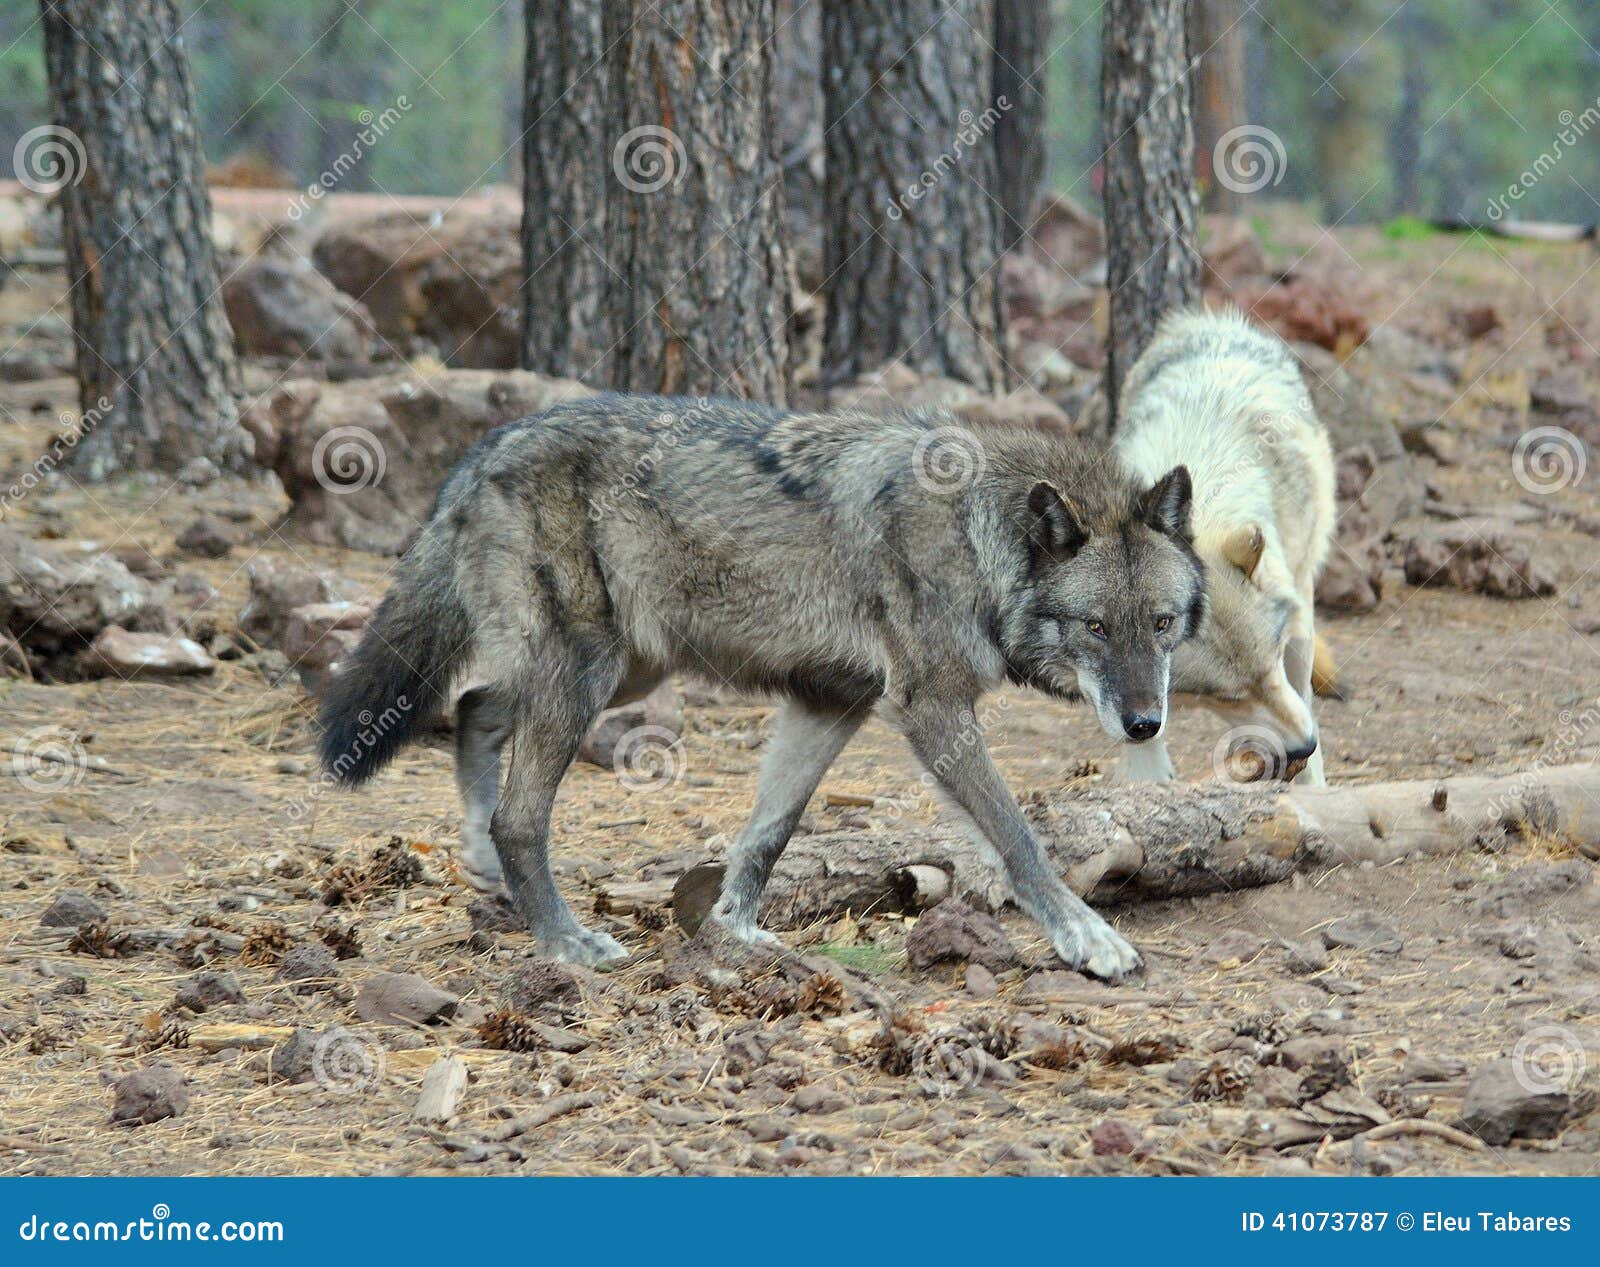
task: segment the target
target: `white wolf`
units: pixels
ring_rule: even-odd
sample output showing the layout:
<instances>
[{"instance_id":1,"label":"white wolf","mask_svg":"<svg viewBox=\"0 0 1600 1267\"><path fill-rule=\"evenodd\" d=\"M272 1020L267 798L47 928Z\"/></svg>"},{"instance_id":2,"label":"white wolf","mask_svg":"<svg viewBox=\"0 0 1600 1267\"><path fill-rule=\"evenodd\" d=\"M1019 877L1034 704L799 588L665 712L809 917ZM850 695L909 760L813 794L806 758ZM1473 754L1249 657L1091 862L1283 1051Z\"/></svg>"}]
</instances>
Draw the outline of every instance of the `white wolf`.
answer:
<instances>
[{"instance_id":1,"label":"white wolf","mask_svg":"<svg viewBox=\"0 0 1600 1267\"><path fill-rule=\"evenodd\" d=\"M1332 681L1331 665L1314 632L1314 585L1331 546L1336 520L1333 453L1292 354L1282 342L1236 313L1187 310L1168 315L1129 374L1113 445L1130 472L1150 478L1183 463L1193 479L1192 531L1195 549L1206 566L1211 616L1171 660L1172 690L1207 696L1202 702L1271 754L1275 775L1285 776L1304 763L1303 783L1325 782L1313 710L1313 679ZM1171 779L1174 770L1160 738L1125 750L1118 776L1133 781Z\"/></svg>"}]
</instances>

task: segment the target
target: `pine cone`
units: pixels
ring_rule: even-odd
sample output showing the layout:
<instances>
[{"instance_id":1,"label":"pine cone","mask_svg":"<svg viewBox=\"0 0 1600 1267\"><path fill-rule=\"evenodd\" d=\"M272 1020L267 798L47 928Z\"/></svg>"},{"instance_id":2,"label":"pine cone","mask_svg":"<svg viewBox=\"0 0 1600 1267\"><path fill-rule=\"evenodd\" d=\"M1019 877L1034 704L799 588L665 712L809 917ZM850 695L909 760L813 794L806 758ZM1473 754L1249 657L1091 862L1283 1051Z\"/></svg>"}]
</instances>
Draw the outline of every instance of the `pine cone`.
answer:
<instances>
[{"instance_id":1,"label":"pine cone","mask_svg":"<svg viewBox=\"0 0 1600 1267\"><path fill-rule=\"evenodd\" d=\"M1251 1085L1254 1064L1246 1058L1232 1061L1217 1060L1198 1075L1190 1085L1189 1097L1196 1102L1213 1101L1236 1101L1242 1098Z\"/></svg>"},{"instance_id":2,"label":"pine cone","mask_svg":"<svg viewBox=\"0 0 1600 1267\"><path fill-rule=\"evenodd\" d=\"M294 939L283 924L275 921L268 921L257 925L246 937L239 953L240 962L248 966L270 967L278 965L287 951L293 947Z\"/></svg>"},{"instance_id":3,"label":"pine cone","mask_svg":"<svg viewBox=\"0 0 1600 1267\"><path fill-rule=\"evenodd\" d=\"M819 972L810 977L799 989L796 1001L796 1010L814 1017L837 1016L845 1012L846 994L843 982L832 974Z\"/></svg>"},{"instance_id":4,"label":"pine cone","mask_svg":"<svg viewBox=\"0 0 1600 1267\"><path fill-rule=\"evenodd\" d=\"M516 1052L533 1052L543 1049L545 1044L534 1027L532 1019L503 1007L490 1014L485 1021L478 1026L478 1034L484 1046L489 1049Z\"/></svg>"}]
</instances>

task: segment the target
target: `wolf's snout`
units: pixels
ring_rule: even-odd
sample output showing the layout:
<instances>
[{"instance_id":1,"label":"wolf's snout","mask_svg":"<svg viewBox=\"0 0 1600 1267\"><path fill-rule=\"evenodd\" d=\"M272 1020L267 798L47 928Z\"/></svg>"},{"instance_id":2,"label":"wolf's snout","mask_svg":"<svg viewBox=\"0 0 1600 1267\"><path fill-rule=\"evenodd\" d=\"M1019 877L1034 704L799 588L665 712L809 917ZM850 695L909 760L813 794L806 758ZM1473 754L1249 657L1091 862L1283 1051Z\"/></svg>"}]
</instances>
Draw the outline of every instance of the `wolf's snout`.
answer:
<instances>
[{"instance_id":1,"label":"wolf's snout","mask_svg":"<svg viewBox=\"0 0 1600 1267\"><path fill-rule=\"evenodd\" d=\"M1122 714L1122 724L1126 735L1132 742L1143 742L1155 737L1161 729L1161 719L1159 714L1136 712Z\"/></svg>"},{"instance_id":2,"label":"wolf's snout","mask_svg":"<svg viewBox=\"0 0 1600 1267\"><path fill-rule=\"evenodd\" d=\"M1316 751L1319 743L1317 739L1314 735L1311 740L1304 746L1289 750L1285 754L1288 762L1292 764L1307 762Z\"/></svg>"}]
</instances>

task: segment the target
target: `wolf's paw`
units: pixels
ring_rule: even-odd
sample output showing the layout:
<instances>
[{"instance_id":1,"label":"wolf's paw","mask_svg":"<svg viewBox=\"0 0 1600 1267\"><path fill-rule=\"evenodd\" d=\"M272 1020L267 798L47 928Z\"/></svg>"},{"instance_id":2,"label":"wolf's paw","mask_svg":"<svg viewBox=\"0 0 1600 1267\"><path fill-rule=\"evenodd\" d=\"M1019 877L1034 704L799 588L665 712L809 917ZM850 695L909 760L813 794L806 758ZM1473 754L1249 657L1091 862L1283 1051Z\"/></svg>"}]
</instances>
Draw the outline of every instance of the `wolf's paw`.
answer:
<instances>
[{"instance_id":1,"label":"wolf's paw","mask_svg":"<svg viewBox=\"0 0 1600 1267\"><path fill-rule=\"evenodd\" d=\"M628 952L614 939L607 934L579 927L574 931L540 939L541 948L551 959L601 970L616 967L628 959Z\"/></svg>"},{"instance_id":2,"label":"wolf's paw","mask_svg":"<svg viewBox=\"0 0 1600 1267\"><path fill-rule=\"evenodd\" d=\"M1095 915L1093 921L1057 933L1052 939L1057 955L1071 967L1093 977L1116 983L1142 968L1142 959L1138 952L1108 924Z\"/></svg>"},{"instance_id":3,"label":"wolf's paw","mask_svg":"<svg viewBox=\"0 0 1600 1267\"><path fill-rule=\"evenodd\" d=\"M463 879L476 890L486 893L503 893L505 889L504 878L497 852L491 841L486 838L478 840L466 836L458 857L458 866Z\"/></svg>"},{"instance_id":4,"label":"wolf's paw","mask_svg":"<svg viewBox=\"0 0 1600 1267\"><path fill-rule=\"evenodd\" d=\"M749 945L779 950L784 948L780 939L774 934L760 928L752 918L739 918L734 916L719 903L710 913L709 918L738 940Z\"/></svg>"}]
</instances>

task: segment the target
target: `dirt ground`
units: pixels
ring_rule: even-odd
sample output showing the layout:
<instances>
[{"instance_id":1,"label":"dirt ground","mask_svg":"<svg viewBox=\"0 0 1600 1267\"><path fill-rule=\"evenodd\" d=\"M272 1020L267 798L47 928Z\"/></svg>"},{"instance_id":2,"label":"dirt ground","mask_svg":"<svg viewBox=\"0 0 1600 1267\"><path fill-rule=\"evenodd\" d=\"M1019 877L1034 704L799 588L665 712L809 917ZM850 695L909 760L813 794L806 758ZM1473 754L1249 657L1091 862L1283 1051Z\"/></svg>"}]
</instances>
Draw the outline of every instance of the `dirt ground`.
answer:
<instances>
[{"instance_id":1,"label":"dirt ground","mask_svg":"<svg viewBox=\"0 0 1600 1267\"><path fill-rule=\"evenodd\" d=\"M453 869L457 809L445 739L412 749L359 794L324 788L312 767L311 707L295 679L271 686L249 656L194 684L0 682L0 730L8 740L57 726L106 769L63 767L0 783L0 1173L403 1174L425 1173L1593 1173L1600 1165L1600 1121L1587 1094L1600 1070L1600 895L1590 864L1543 840L1379 868L1331 870L1265 889L1109 910L1147 959L1142 979L1115 990L1063 974L1031 924L1013 911L1002 918L1025 963L989 983L955 963L914 971L903 951L911 916L866 913L783 934L819 974L807 992L675 982L682 935L658 904L592 915L598 891L671 878L722 850L748 810L769 707L691 691L677 779L629 790L606 768L575 766L558 802L553 839L567 897L633 953L620 972L584 974L517 1007L551 1026L509 1052L492 1022L533 950L525 934L486 927ZM1510 771L1595 758L1600 737L1580 720L1600 695L1600 590L1600 543L1559 513L1537 523L1538 557L1558 578L1554 597L1513 602L1390 581L1377 611L1322 621L1349 698L1320 705L1331 782ZM1426 469L1438 500L1481 508L1525 505L1505 439L1527 424L1471 385L1511 372L1573 371L1600 400L1600 295L1593 248L1395 242L1367 229L1316 241L1315 256L1366 286L1373 308L1475 366L1443 423L1465 441L1459 464ZM389 561L280 539L281 496L264 486L132 480L90 490L57 480L11 507L6 522L30 535L107 545L133 540L220 589L214 624L226 632L245 597L247 563L269 557L324 568L381 592ZM1364 1104L1409 1121L1454 1122L1473 1071L1553 1034L1583 1094L1557 1137L1482 1149L1444 1133L1402 1132L1346 1143ZM1098 776L1112 748L1084 709L1007 693L989 739L1018 793ZM908 799L931 822L902 741L874 720L828 776L804 827L882 828L882 805ZM0 471L16 478L76 404L68 379L0 386ZM458 999L453 1015L430 1025L362 1021L354 997L375 972L417 972ZM132 1070L164 1061L189 1080L184 1113L137 1129L109 1124L113 1082ZM453 1051L471 1074L456 1117L443 1126L412 1121L424 1071ZM70 887L103 905L108 940L76 945L36 925L55 895ZM1201 712L1181 713L1172 750L1183 778L1209 778L1220 724ZM202 509L235 523L246 542L216 561L181 556L173 538ZM1400 932L1403 945L1312 954L1331 922L1368 911ZM397 836L414 867L329 906L323 895ZM200 967L234 973L245 997L197 1015L170 1005ZM278 980L282 953L328 936L344 950L335 979ZM1478 297L1490 297L1504 329L1488 346L1467 347L1450 315ZM1582 517L1600 511L1594 470L1539 505ZM15 330L43 306L49 286L0 292L0 323ZM310 1074L279 1076L290 1026L320 1041ZM1308 1078L1327 1083L1307 1126ZM1288 256L1314 243L1274 242Z\"/></svg>"}]
</instances>

